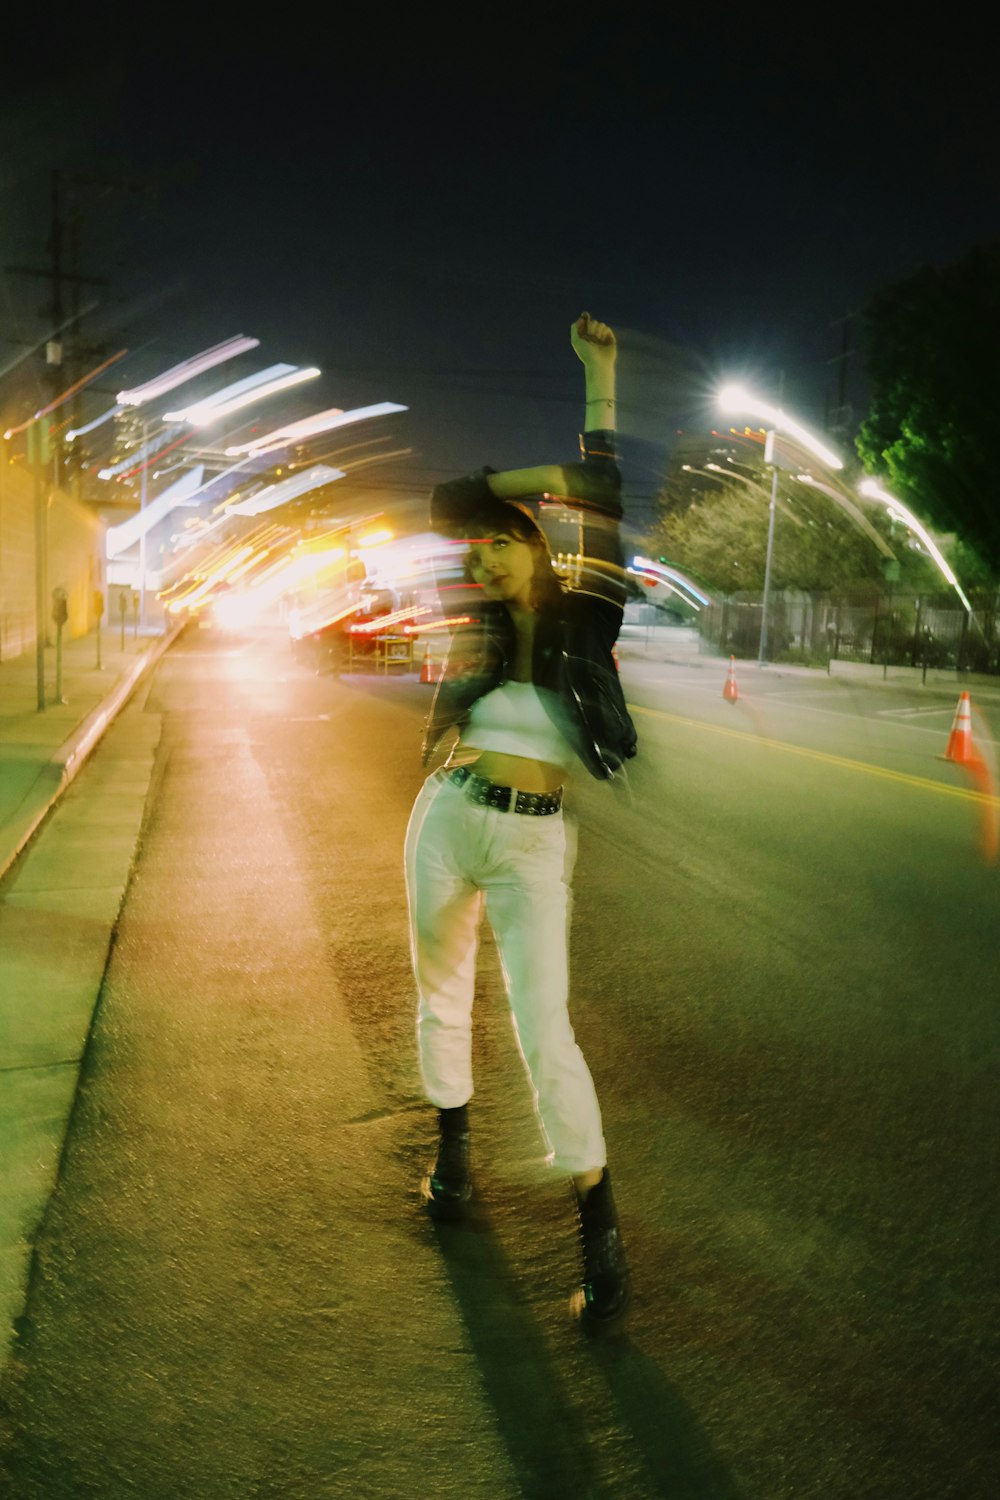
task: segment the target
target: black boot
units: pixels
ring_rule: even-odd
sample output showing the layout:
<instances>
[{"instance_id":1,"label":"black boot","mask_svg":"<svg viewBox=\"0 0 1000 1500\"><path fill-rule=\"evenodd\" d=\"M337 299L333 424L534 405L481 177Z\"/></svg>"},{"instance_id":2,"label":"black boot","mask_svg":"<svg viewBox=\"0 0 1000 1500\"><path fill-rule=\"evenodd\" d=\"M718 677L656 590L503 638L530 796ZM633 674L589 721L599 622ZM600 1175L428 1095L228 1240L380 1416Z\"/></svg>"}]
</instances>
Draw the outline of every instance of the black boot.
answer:
<instances>
[{"instance_id":1,"label":"black boot","mask_svg":"<svg viewBox=\"0 0 1000 1500\"><path fill-rule=\"evenodd\" d=\"M631 1297L631 1284L612 1192L609 1172L606 1168L602 1180L581 1199L578 1193L579 1222L583 1257L583 1277L581 1290L574 1299L574 1308L586 1332L599 1336L617 1331L621 1328Z\"/></svg>"},{"instance_id":2,"label":"black boot","mask_svg":"<svg viewBox=\"0 0 1000 1500\"><path fill-rule=\"evenodd\" d=\"M458 1219L471 1196L470 1155L470 1137L466 1106L439 1110L439 1142L436 1160L421 1185L424 1200L433 1217L446 1220Z\"/></svg>"}]
</instances>

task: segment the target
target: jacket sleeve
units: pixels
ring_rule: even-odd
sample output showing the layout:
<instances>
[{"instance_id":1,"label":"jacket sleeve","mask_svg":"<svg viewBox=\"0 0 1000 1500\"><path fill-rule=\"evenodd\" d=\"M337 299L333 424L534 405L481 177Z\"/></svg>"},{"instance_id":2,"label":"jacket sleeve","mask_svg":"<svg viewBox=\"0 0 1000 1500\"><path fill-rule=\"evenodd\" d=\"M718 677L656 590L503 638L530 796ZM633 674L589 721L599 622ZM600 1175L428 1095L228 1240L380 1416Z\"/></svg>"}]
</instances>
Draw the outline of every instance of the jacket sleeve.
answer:
<instances>
[{"instance_id":1,"label":"jacket sleeve","mask_svg":"<svg viewBox=\"0 0 1000 1500\"><path fill-rule=\"evenodd\" d=\"M623 516L621 476L617 461L614 432L598 429L585 432L580 438L581 462L564 467L568 490L563 503L581 513L583 567L579 582L574 591L581 599L589 597L601 617L602 633L613 642L617 636L628 591L624 579L625 562L619 527Z\"/></svg>"},{"instance_id":2,"label":"jacket sleeve","mask_svg":"<svg viewBox=\"0 0 1000 1500\"><path fill-rule=\"evenodd\" d=\"M581 462L564 466L563 471L566 483L566 499L592 512L603 514L618 522L622 519L621 476L617 461L614 432L597 428L580 435Z\"/></svg>"}]
</instances>

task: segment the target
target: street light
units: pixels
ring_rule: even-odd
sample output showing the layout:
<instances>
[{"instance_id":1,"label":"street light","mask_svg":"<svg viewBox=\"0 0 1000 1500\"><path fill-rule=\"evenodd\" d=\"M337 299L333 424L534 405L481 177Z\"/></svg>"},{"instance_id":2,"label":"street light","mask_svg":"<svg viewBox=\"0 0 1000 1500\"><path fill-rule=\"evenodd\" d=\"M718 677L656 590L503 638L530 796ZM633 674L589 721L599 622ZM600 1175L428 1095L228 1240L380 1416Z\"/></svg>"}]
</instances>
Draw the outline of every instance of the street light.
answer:
<instances>
[{"instance_id":1,"label":"street light","mask_svg":"<svg viewBox=\"0 0 1000 1500\"><path fill-rule=\"evenodd\" d=\"M843 468L843 462L838 455L782 409L762 400L742 386L730 383L722 387L718 394L718 406L728 413L744 412L763 419L768 429L786 434L832 469L838 470Z\"/></svg>"},{"instance_id":2,"label":"street light","mask_svg":"<svg viewBox=\"0 0 1000 1500\"><path fill-rule=\"evenodd\" d=\"M767 424L764 460L771 466L772 474L758 661L762 665L766 664L769 598L777 498L777 470L776 438L779 432L783 433L830 468L837 470L843 468L843 462L836 454L779 406L766 402L739 384L728 383L720 389L717 399L720 408L729 413L743 412L763 419Z\"/></svg>"}]
</instances>

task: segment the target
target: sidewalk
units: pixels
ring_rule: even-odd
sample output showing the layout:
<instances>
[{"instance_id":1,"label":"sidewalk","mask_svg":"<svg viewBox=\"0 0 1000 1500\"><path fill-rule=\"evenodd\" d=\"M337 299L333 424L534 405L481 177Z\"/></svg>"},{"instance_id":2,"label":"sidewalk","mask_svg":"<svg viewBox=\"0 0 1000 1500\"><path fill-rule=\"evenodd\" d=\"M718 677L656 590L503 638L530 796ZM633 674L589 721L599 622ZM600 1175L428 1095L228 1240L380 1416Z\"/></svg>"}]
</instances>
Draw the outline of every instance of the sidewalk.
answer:
<instances>
[{"instance_id":1,"label":"sidewalk","mask_svg":"<svg viewBox=\"0 0 1000 1500\"><path fill-rule=\"evenodd\" d=\"M108 629L101 638L102 669L98 671L95 635L64 643L60 702L55 699L55 648L45 651L46 708L39 711L35 652L0 663L0 1175L0 1365L4 1364L28 1288L33 1242L55 1183L81 1064L119 910L138 841L160 728L159 717L128 709L129 700L179 632L176 627L166 634L137 636ZM103 761L89 780L86 799L74 796L73 779L100 741ZM44 821L44 837L31 840Z\"/></svg>"},{"instance_id":2,"label":"sidewalk","mask_svg":"<svg viewBox=\"0 0 1000 1500\"><path fill-rule=\"evenodd\" d=\"M167 635L136 635L128 628L122 649L120 629L105 629L101 636L101 670L97 669L97 642L94 633L62 644L61 701L56 698L56 651L54 645L45 649L45 710L38 709L36 652L32 651L0 663L0 874L2 878L60 794L64 791L144 675L176 637L180 627L173 627Z\"/></svg>"}]
</instances>

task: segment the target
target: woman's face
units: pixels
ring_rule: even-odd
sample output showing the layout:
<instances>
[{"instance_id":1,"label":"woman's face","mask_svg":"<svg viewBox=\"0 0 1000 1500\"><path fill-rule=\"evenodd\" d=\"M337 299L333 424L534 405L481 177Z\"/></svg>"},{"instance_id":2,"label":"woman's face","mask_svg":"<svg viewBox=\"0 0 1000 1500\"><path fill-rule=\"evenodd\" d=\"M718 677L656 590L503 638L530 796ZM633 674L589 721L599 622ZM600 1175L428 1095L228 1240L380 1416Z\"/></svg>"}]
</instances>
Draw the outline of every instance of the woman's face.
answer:
<instances>
[{"instance_id":1,"label":"woman's face","mask_svg":"<svg viewBox=\"0 0 1000 1500\"><path fill-rule=\"evenodd\" d=\"M473 580L482 587L487 598L505 603L515 603L530 608L535 564L535 550L527 543L508 533L502 532L491 538L476 541L470 548L467 558L467 564Z\"/></svg>"}]
</instances>

